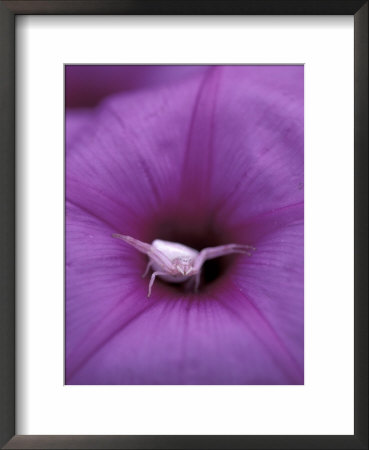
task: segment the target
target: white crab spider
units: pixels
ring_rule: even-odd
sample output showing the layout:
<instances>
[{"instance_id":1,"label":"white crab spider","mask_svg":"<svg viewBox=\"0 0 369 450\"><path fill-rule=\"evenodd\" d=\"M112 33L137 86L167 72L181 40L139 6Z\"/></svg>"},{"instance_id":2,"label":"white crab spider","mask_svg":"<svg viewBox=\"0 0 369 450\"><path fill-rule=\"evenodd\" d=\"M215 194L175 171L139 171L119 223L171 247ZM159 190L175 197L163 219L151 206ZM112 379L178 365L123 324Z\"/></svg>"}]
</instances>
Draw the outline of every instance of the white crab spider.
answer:
<instances>
[{"instance_id":1,"label":"white crab spider","mask_svg":"<svg viewBox=\"0 0 369 450\"><path fill-rule=\"evenodd\" d=\"M144 278L152 267L153 272L149 284L148 297L150 297L152 287L157 275L164 280L174 283L182 283L194 277L195 281L195 291L199 286L202 266L206 260L213 259L222 256L234 253L244 253L251 257L250 251L256 249L250 245L231 244L205 248L199 252L192 248L179 243L156 239L151 244L145 243L127 235L113 234L112 236L122 240L134 247L138 251L145 254L149 257L149 261L143 276Z\"/></svg>"}]
</instances>

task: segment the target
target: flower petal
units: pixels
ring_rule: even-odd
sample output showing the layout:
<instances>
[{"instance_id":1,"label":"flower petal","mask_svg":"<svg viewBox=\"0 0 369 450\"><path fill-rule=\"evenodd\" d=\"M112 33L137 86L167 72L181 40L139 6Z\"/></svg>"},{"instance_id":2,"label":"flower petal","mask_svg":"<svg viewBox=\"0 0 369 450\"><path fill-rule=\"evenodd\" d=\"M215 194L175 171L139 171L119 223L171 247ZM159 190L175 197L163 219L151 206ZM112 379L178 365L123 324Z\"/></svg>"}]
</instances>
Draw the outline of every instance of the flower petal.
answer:
<instances>
[{"instance_id":1,"label":"flower petal","mask_svg":"<svg viewBox=\"0 0 369 450\"><path fill-rule=\"evenodd\" d=\"M112 99L101 107L82 136L71 144L73 150L68 153L66 174L67 198L77 205L87 208L94 215L101 217L118 231L128 234L132 229L136 229L139 223L146 222L148 217L169 204L177 204L180 180L178 171L183 159L194 96L200 79L178 85L175 89L169 88L122 96Z\"/></svg>"},{"instance_id":2,"label":"flower petal","mask_svg":"<svg viewBox=\"0 0 369 450\"><path fill-rule=\"evenodd\" d=\"M303 66L245 66L229 67L213 68L208 71L199 88L192 116L185 158L181 171L182 179L180 205L186 205L192 213L211 209L214 221L232 220L231 224L242 223L251 216L303 201Z\"/></svg>"},{"instance_id":3,"label":"flower petal","mask_svg":"<svg viewBox=\"0 0 369 450\"><path fill-rule=\"evenodd\" d=\"M242 316L226 302L228 289L220 288L216 297L203 297L199 300L178 299L172 300L158 297L151 299L151 307L121 328L109 341L90 356L70 380L71 384L268 384L293 384L301 382L301 377L290 356L283 346L276 343L275 336L259 317L249 308ZM258 322L253 324L256 318Z\"/></svg>"},{"instance_id":4,"label":"flower petal","mask_svg":"<svg viewBox=\"0 0 369 450\"><path fill-rule=\"evenodd\" d=\"M144 257L111 236L111 228L73 205L68 204L67 225L66 366L67 384L303 384L303 307L301 237L303 228L300 222L259 235L258 246L252 257L240 256L230 273L212 285L202 295L189 294L185 296L161 281L156 282L151 299L147 299L148 279L143 280L140 276L147 262Z\"/></svg>"},{"instance_id":5,"label":"flower petal","mask_svg":"<svg viewBox=\"0 0 369 450\"><path fill-rule=\"evenodd\" d=\"M84 135L83 129L89 127L92 118L93 112L89 109L74 109L72 110L67 110L65 116L65 122L66 144L66 150L69 151L72 146L74 141L78 140L79 137Z\"/></svg>"},{"instance_id":6,"label":"flower petal","mask_svg":"<svg viewBox=\"0 0 369 450\"><path fill-rule=\"evenodd\" d=\"M137 287L137 281L144 269L146 261L143 255L139 254L112 237L113 229L97 218L72 204L67 203L66 226L67 237L66 256L66 376L67 380L89 354L106 340L114 330L145 309L148 305L146 296L148 292L143 285ZM132 292L141 293L141 302L130 300ZM104 329L100 327L102 322L108 326Z\"/></svg>"},{"instance_id":7,"label":"flower petal","mask_svg":"<svg viewBox=\"0 0 369 450\"><path fill-rule=\"evenodd\" d=\"M304 172L303 155L303 66L250 66L224 68L219 89L213 139L215 143L211 198L216 212L216 220L229 219L228 225L241 224L250 217L303 201L303 176Z\"/></svg>"},{"instance_id":8,"label":"flower petal","mask_svg":"<svg viewBox=\"0 0 369 450\"><path fill-rule=\"evenodd\" d=\"M258 230L258 238L255 243L256 249L250 258L243 259L243 263L233 270L229 277L240 294L240 298L244 297L242 301L248 302L277 338L283 344L302 373L304 361L304 256L303 235L304 231L303 216L302 211L300 217L282 226L274 226L274 231L264 223L252 223ZM267 228L266 233L262 231L263 227Z\"/></svg>"}]
</instances>

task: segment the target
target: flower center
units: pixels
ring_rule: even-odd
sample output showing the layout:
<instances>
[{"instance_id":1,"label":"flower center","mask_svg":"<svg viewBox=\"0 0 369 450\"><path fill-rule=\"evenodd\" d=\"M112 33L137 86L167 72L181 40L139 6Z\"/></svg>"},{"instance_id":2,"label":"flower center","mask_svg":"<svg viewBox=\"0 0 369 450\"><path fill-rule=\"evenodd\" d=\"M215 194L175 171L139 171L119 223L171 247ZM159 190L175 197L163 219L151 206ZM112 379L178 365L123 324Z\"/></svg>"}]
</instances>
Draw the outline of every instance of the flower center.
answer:
<instances>
[{"instance_id":1,"label":"flower center","mask_svg":"<svg viewBox=\"0 0 369 450\"><path fill-rule=\"evenodd\" d=\"M214 247L231 243L235 241L231 234L220 227L216 227L212 225L205 226L186 219L177 217L176 220L157 220L155 226L150 228L147 233L147 242L151 242L156 239L178 243L188 246L200 252L203 248ZM202 267L201 274L201 279L199 289L199 295L209 286L215 286L217 281L221 279L228 274L238 257L236 253L211 259L205 261ZM188 284L170 284L171 288L184 292L188 292Z\"/></svg>"}]
</instances>

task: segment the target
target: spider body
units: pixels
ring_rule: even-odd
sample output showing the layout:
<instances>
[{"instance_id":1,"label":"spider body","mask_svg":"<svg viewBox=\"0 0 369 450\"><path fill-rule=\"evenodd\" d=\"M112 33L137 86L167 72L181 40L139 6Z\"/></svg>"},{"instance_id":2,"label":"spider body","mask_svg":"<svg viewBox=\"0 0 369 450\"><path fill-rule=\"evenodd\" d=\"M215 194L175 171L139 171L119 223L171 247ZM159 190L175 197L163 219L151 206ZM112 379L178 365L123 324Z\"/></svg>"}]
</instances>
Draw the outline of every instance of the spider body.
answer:
<instances>
[{"instance_id":1,"label":"spider body","mask_svg":"<svg viewBox=\"0 0 369 450\"><path fill-rule=\"evenodd\" d=\"M151 268L153 271L149 285L148 297L150 297L153 284L157 276L168 282L177 283L182 283L194 278L195 290L199 288L202 266L206 260L234 253L244 253L251 257L250 251L255 249L252 246L239 244L229 244L213 247L204 248L200 252L192 248L179 243L157 239L150 244L138 240L130 236L117 234L113 234L113 237L123 240L140 252L147 255L149 259L147 267L143 275L144 278Z\"/></svg>"},{"instance_id":2,"label":"spider body","mask_svg":"<svg viewBox=\"0 0 369 450\"><path fill-rule=\"evenodd\" d=\"M186 281L191 276L193 269L193 265L199 254L199 252L192 248L179 243L155 239L151 245L160 252L168 257L171 261L174 267L174 274L161 275L160 278L170 282L179 283ZM162 271L162 268L158 262L151 261L151 267L155 273L155 271Z\"/></svg>"}]
</instances>

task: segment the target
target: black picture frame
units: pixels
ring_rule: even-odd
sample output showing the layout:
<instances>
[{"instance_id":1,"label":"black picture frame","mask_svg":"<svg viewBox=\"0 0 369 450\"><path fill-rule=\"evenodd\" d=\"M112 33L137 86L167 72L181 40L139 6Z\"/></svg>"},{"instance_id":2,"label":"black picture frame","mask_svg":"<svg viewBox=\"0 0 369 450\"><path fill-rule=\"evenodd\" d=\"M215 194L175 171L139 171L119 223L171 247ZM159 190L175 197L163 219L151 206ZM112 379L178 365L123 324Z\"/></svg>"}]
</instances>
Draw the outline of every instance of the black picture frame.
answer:
<instances>
[{"instance_id":1,"label":"black picture frame","mask_svg":"<svg viewBox=\"0 0 369 450\"><path fill-rule=\"evenodd\" d=\"M10 0L0 2L0 296L0 443L5 449L49 449L54 448L75 449L151 449L155 448L174 449L368 449L368 1L362 0L184 0L53 0L33 1ZM354 203L355 238L354 273L355 340L354 362L354 435L342 436L281 436L232 436L133 436L129 435L113 436L43 436L15 435L15 374L15 298L16 290L15 267L15 162L15 16L21 14L85 14L92 15L117 14L130 15L134 14L161 15L177 14L200 15L354 15L354 60L355 68L354 111L355 127L354 162L355 166L354 183L355 194Z\"/></svg>"}]
</instances>

